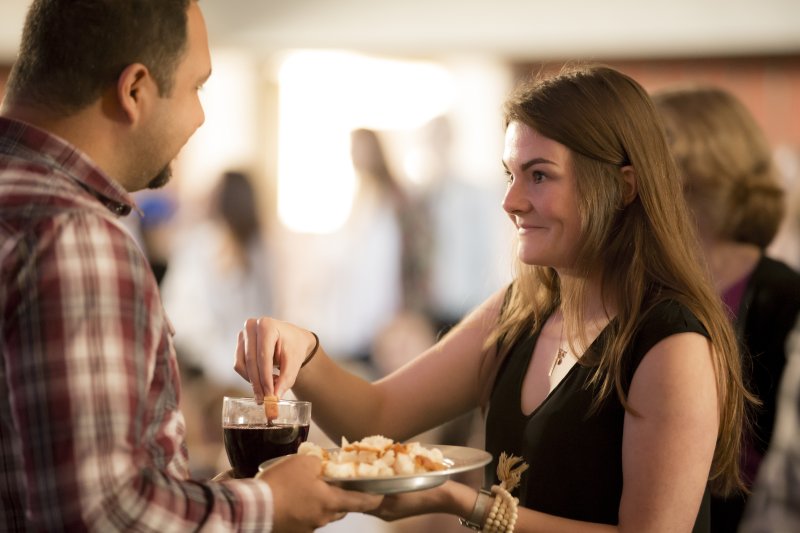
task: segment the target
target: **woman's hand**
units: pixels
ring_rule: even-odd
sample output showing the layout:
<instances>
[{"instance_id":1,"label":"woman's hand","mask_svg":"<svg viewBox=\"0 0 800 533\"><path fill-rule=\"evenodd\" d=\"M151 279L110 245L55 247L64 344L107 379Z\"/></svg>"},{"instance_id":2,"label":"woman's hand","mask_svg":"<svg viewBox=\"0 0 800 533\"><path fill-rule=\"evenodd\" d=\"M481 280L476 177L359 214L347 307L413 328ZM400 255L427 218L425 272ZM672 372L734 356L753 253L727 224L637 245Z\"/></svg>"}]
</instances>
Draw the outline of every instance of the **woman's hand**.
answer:
<instances>
[{"instance_id":1,"label":"woman's hand","mask_svg":"<svg viewBox=\"0 0 800 533\"><path fill-rule=\"evenodd\" d=\"M367 512L379 506L383 496L345 490L328 484L320 478L321 463L318 458L305 455L292 455L284 458L258 474L255 478L268 483L272 492L274 506L273 531L310 533L330 522L341 519L349 512Z\"/></svg>"},{"instance_id":2,"label":"woman's hand","mask_svg":"<svg viewBox=\"0 0 800 533\"><path fill-rule=\"evenodd\" d=\"M386 521L392 521L414 516L433 513L447 513L462 516L467 516L467 506L470 510L476 491L466 486L452 481L448 481L441 485L432 489L389 495L385 496L380 506L368 513Z\"/></svg>"},{"instance_id":3,"label":"woman's hand","mask_svg":"<svg viewBox=\"0 0 800 533\"><path fill-rule=\"evenodd\" d=\"M234 368L238 374L251 383L256 401L260 403L267 396L273 395L280 397L293 385L302 364L315 345L316 340L311 332L288 323L265 317L248 319L238 336ZM275 376L273 372L274 367L280 369L279 375Z\"/></svg>"},{"instance_id":4,"label":"woman's hand","mask_svg":"<svg viewBox=\"0 0 800 533\"><path fill-rule=\"evenodd\" d=\"M419 515L431 513L437 511L431 509L430 493L437 489L430 489L428 490L411 492L407 493L395 494L385 496L381 505L369 513L383 520L388 522Z\"/></svg>"}]
</instances>

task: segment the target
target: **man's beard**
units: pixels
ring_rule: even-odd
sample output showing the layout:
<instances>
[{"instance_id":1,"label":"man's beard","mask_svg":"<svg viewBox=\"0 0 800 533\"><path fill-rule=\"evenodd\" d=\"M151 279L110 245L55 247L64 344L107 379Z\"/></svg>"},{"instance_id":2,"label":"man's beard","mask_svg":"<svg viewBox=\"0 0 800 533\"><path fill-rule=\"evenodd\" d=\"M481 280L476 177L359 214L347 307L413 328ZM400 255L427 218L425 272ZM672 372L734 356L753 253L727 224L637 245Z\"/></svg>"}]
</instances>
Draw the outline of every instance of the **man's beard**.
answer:
<instances>
[{"instance_id":1,"label":"man's beard","mask_svg":"<svg viewBox=\"0 0 800 533\"><path fill-rule=\"evenodd\" d=\"M147 188L150 189L157 189L165 186L169 181L172 175L172 172L170 164L168 164L148 183Z\"/></svg>"}]
</instances>

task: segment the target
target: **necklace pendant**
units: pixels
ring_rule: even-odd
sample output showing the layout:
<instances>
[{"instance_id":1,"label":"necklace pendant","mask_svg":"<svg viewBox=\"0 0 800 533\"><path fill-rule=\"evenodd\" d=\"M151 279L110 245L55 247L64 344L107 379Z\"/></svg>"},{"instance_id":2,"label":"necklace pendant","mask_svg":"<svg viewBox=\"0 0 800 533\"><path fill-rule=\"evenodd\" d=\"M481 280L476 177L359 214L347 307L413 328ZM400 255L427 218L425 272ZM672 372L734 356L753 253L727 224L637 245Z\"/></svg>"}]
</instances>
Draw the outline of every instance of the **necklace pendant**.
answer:
<instances>
[{"instance_id":1,"label":"necklace pendant","mask_svg":"<svg viewBox=\"0 0 800 533\"><path fill-rule=\"evenodd\" d=\"M567 353L563 348L559 348L551 366L548 373L548 376L552 376L556 366L561 364L563 360Z\"/></svg>"}]
</instances>

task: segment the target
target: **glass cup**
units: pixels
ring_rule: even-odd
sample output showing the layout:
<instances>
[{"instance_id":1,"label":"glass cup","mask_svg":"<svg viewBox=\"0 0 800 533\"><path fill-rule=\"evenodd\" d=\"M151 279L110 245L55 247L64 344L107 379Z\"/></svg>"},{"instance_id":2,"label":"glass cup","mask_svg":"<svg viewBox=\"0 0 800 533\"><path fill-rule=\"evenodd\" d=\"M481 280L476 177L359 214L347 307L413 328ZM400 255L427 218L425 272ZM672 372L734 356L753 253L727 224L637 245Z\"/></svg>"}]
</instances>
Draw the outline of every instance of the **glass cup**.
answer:
<instances>
[{"instance_id":1,"label":"glass cup","mask_svg":"<svg viewBox=\"0 0 800 533\"><path fill-rule=\"evenodd\" d=\"M268 421L265 414L264 405L257 404L253 398L245 398L225 397L223 402L222 423L225 449L235 478L253 477L258 472L258 466L263 462L284 455L296 453L299 445L307 439L311 417L311 403L306 401L278 400L277 418Z\"/></svg>"}]
</instances>

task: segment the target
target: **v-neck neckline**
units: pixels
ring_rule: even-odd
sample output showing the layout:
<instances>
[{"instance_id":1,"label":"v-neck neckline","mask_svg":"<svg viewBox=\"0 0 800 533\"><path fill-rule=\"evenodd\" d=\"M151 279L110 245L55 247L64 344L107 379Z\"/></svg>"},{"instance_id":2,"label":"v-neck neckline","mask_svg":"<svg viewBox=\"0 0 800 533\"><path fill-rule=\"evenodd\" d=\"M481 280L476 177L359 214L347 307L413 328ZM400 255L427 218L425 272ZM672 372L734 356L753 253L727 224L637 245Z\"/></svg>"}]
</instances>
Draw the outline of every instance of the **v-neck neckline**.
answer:
<instances>
[{"instance_id":1,"label":"v-neck neckline","mask_svg":"<svg viewBox=\"0 0 800 533\"><path fill-rule=\"evenodd\" d=\"M595 347L603 339L612 323L616 320L616 316L607 323L585 351L581 355L569 370L558 383L530 413L525 413L522 407L522 395L523 385L533 358L533 351L541 333L541 328L532 336L528 340L525 344L532 343L525 351L527 353L523 371L517 384L519 395L519 401L517 405L518 411L523 418L528 419L532 417L548 403L548 401L562 389L567 381L572 379L581 366L581 361L587 353Z\"/></svg>"}]
</instances>

